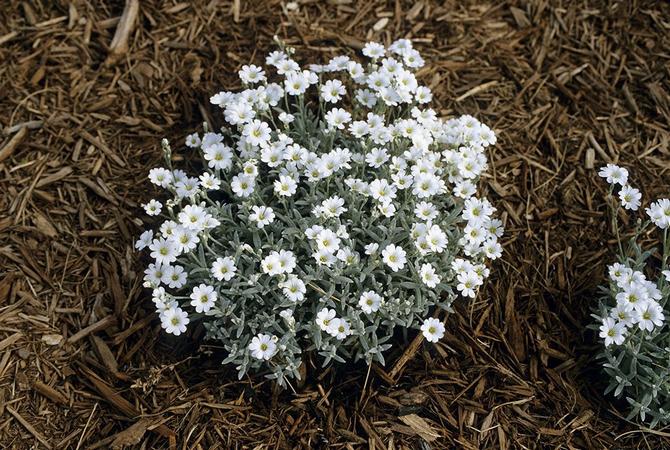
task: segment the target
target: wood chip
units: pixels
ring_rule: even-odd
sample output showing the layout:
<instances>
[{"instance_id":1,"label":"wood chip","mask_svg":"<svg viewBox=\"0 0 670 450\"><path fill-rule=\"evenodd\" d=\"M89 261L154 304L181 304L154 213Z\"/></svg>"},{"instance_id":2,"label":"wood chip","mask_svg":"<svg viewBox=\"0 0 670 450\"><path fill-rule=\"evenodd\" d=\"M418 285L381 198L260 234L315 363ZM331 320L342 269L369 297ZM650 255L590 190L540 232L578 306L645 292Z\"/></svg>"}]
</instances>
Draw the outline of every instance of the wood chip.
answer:
<instances>
[{"instance_id":1,"label":"wood chip","mask_svg":"<svg viewBox=\"0 0 670 450\"><path fill-rule=\"evenodd\" d=\"M110 47L108 56L104 63L107 67L115 64L128 52L130 35L134 29L139 11L139 0L127 0L112 41Z\"/></svg>"},{"instance_id":2,"label":"wood chip","mask_svg":"<svg viewBox=\"0 0 670 450\"><path fill-rule=\"evenodd\" d=\"M140 420L116 435L110 446L113 449L119 449L138 444L144 436L149 426L152 422L148 419L140 419Z\"/></svg>"},{"instance_id":3,"label":"wood chip","mask_svg":"<svg viewBox=\"0 0 670 450\"><path fill-rule=\"evenodd\" d=\"M28 129L25 127L21 127L12 137L0 150L0 162L1 162L10 157L13 153L17 147L22 141L27 134Z\"/></svg>"},{"instance_id":4,"label":"wood chip","mask_svg":"<svg viewBox=\"0 0 670 450\"><path fill-rule=\"evenodd\" d=\"M6 409L15 419L47 449L51 449L52 447L49 443L47 439L40 433L25 419L16 411L7 405Z\"/></svg>"},{"instance_id":5,"label":"wood chip","mask_svg":"<svg viewBox=\"0 0 670 450\"><path fill-rule=\"evenodd\" d=\"M400 420L408 426L415 432L423 439L428 442L432 442L440 437L438 433L430 426L426 420L419 416L415 414L409 414L398 417Z\"/></svg>"},{"instance_id":6,"label":"wood chip","mask_svg":"<svg viewBox=\"0 0 670 450\"><path fill-rule=\"evenodd\" d=\"M116 318L113 316L108 316L82 329L70 337L67 341L69 344L73 344L87 336L93 333L104 330L108 328L116 323Z\"/></svg>"},{"instance_id":7,"label":"wood chip","mask_svg":"<svg viewBox=\"0 0 670 450\"><path fill-rule=\"evenodd\" d=\"M48 398L53 401L64 405L68 405L68 399L61 393L52 387L43 383L39 380L35 380L33 383L33 386L37 392Z\"/></svg>"}]
</instances>

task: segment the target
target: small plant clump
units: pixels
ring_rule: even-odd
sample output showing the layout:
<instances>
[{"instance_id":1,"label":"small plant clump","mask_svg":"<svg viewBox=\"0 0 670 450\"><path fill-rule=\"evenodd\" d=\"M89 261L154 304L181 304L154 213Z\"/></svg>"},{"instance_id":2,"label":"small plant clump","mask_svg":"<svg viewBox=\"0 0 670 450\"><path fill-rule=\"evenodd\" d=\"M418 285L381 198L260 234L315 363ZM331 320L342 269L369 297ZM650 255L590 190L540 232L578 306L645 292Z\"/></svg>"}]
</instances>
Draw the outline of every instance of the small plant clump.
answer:
<instances>
[{"instance_id":1,"label":"small plant clump","mask_svg":"<svg viewBox=\"0 0 670 450\"><path fill-rule=\"evenodd\" d=\"M609 266L609 281L602 289L604 293L599 306L599 314L594 315L604 346L603 352L597 356L603 361L603 368L610 381L605 393L613 392L617 398L625 398L631 408L628 419L638 416L643 421L648 421L652 427L670 422L670 331L666 325L667 303L670 293L670 271L667 266L670 253L670 237L667 232L670 225L670 199L660 199L650 204L646 209L647 220L638 220L634 236L626 249L622 244L617 218L622 208L634 214L641 206L641 192L628 184L628 170L610 163L599 171L599 175L607 180L610 186L609 193L611 197L617 189L618 200L612 212L612 221L619 243L619 261ZM662 252L660 264L649 264L649 257L655 252L642 249L636 238L653 230L653 226L662 231Z\"/></svg>"},{"instance_id":2,"label":"small plant clump","mask_svg":"<svg viewBox=\"0 0 670 450\"><path fill-rule=\"evenodd\" d=\"M188 135L185 146L200 155L203 167L197 177L173 167L171 145L163 140L166 167L152 168L148 178L169 193L169 200L150 200L145 206L147 214L165 218L157 232L144 231L135 247L149 249L152 260L145 272L145 286L153 289L153 298L165 332L180 336L194 321L201 321L209 338L221 344L228 354L224 362L236 365L240 378L250 369L264 369L282 385L298 374L302 353L313 350L323 357L323 364L356 360L384 362L384 353L392 346L395 329L419 329L429 342L436 342L445 334L444 324L435 317L438 309L448 310L457 297L473 298L489 273L485 261L500 258L503 227L488 199L477 195L477 181L487 166L486 148L496 143L495 132L469 115L442 121L429 105L432 90L419 84L414 72L425 63L410 41L402 38L387 47L370 41L363 49L364 63L339 55L324 65L299 66L290 47L269 53L266 68L246 64L239 72L245 91L216 93L210 100L221 108L224 124L220 130Z\"/></svg>"}]
</instances>

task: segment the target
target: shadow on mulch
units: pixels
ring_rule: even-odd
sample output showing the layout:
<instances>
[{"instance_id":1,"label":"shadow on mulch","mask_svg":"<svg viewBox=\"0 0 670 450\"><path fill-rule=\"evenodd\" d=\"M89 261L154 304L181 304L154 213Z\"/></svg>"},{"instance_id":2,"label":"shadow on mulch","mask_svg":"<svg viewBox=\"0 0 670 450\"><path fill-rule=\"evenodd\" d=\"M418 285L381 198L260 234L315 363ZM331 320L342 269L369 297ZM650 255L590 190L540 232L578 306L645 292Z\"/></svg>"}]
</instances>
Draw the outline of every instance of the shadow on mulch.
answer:
<instances>
[{"instance_id":1,"label":"shadow on mulch","mask_svg":"<svg viewBox=\"0 0 670 450\"><path fill-rule=\"evenodd\" d=\"M670 6L667 2L584 0L562 4L540 0L491 2L423 1L253 1L140 2L136 25L127 36L128 50L113 34L124 25L121 2L11 1L0 12L0 289L0 447L9 448L267 448L670 448L666 431L648 432L620 418L625 407L602 395L604 384L593 358L599 343L585 328L605 264L612 259L613 236L606 224L605 189L594 170L607 161L626 165L647 199L668 194L670 91L668 72ZM241 88L235 74L243 63L262 62L276 34L297 48L300 58L322 61L340 52L354 54L368 38L387 43L398 37L411 37L428 63L418 75L435 92L435 108L441 116L471 113L498 131L499 143L490 153L491 169L481 185L495 199L506 225L504 258L493 266L493 277L475 302L460 302L440 345L417 347L394 379L389 376L399 356L390 358L388 367L367 373L366 367L309 370L305 384L281 393L260 375L238 381L234 369L219 366L220 350L200 345L197 339L166 339L149 309L133 244L142 226L139 204L150 196L145 174L161 159L159 143L162 136L178 142L194 128L217 113L207 102L212 92ZM410 343L398 343L398 356Z\"/></svg>"}]
</instances>

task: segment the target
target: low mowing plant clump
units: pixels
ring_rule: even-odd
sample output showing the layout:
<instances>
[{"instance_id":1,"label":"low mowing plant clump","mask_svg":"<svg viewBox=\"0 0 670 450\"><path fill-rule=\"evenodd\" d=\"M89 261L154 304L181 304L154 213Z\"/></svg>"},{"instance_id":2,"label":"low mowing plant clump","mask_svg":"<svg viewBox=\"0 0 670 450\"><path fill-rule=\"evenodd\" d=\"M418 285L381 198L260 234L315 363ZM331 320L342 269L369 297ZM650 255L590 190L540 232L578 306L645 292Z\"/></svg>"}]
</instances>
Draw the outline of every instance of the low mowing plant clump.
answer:
<instances>
[{"instance_id":1,"label":"low mowing plant clump","mask_svg":"<svg viewBox=\"0 0 670 450\"><path fill-rule=\"evenodd\" d=\"M628 170L609 163L598 172L610 185L610 198L616 192L618 197L612 209L612 222L619 244L619 261L609 266L609 279L607 285L602 286L603 296L600 302L599 313L594 315L604 346L603 352L598 356L610 381L605 393L613 392L616 398L624 398L630 405L629 420L637 416L643 421L647 421L652 427L670 422L670 331L666 325L667 303L670 293L670 271L667 264L670 254L670 199L661 199L651 203L645 210L647 218L638 220L633 237L625 248L620 236L618 218L622 208L634 214L641 206L641 192L628 184ZM650 260L655 250L643 250L638 241L640 236L654 232L654 228L660 230L662 237L662 248L659 262Z\"/></svg>"},{"instance_id":2,"label":"low mowing plant clump","mask_svg":"<svg viewBox=\"0 0 670 450\"><path fill-rule=\"evenodd\" d=\"M157 232L145 231L135 247L149 249L152 260L145 272L145 286L153 289L153 298L165 332L180 335L195 321L201 321L209 337L227 350L225 362L234 364L241 378L249 369L263 369L282 386L298 374L303 352L318 352L324 363L362 360L384 362L384 353L393 345L392 338L396 329L419 329L428 341L437 342L446 330L436 311L447 310L457 297L473 298L489 273L485 261L500 258L503 227L488 199L477 195L477 181L487 166L486 149L497 141L493 131L470 115L442 120L428 105L433 97L430 88L420 85L414 72L425 63L410 41L402 38L387 47L371 41L363 49L363 63L346 56L333 57L327 64L302 67L294 59L294 49L282 47L266 56L267 68L245 64L238 73L246 89L236 93L224 91L211 97L211 103L222 108L223 127L187 136L184 151L198 153L203 168L195 177L173 166L173 147L164 139L165 166L150 170L150 182L167 190L168 199L154 199L145 204L147 214L165 218Z\"/></svg>"}]
</instances>

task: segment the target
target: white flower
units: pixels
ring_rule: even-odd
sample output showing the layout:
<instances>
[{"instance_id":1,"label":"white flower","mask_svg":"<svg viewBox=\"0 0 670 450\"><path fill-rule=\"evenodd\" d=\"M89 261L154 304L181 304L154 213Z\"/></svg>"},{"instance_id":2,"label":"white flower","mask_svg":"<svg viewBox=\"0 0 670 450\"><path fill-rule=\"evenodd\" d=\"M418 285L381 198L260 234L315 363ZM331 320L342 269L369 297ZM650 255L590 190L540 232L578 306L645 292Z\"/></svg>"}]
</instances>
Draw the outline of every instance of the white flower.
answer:
<instances>
[{"instance_id":1,"label":"white flower","mask_svg":"<svg viewBox=\"0 0 670 450\"><path fill-rule=\"evenodd\" d=\"M152 199L152 200L147 203L148 204L143 205L145 210L146 214L150 216L156 216L160 214L161 213L162 205L158 200Z\"/></svg>"},{"instance_id":2,"label":"white flower","mask_svg":"<svg viewBox=\"0 0 670 450\"><path fill-rule=\"evenodd\" d=\"M352 329L351 331L350 325L346 319L335 318L330 320L326 331L332 336L339 340L345 339L348 335L352 334Z\"/></svg>"},{"instance_id":3,"label":"white flower","mask_svg":"<svg viewBox=\"0 0 670 450\"><path fill-rule=\"evenodd\" d=\"M363 66L359 63L352 61L350 61L347 66L347 70L351 78L358 81L362 80L365 74Z\"/></svg>"},{"instance_id":4,"label":"white flower","mask_svg":"<svg viewBox=\"0 0 670 450\"><path fill-rule=\"evenodd\" d=\"M460 197L458 198L468 199L473 196L476 192L476 187L472 181L468 180L464 180L455 184L454 190L453 191L455 196Z\"/></svg>"},{"instance_id":5,"label":"white flower","mask_svg":"<svg viewBox=\"0 0 670 450\"><path fill-rule=\"evenodd\" d=\"M366 161L370 167L374 168L378 168L380 167L389 160L389 156L386 149L374 147L366 155Z\"/></svg>"},{"instance_id":6,"label":"white flower","mask_svg":"<svg viewBox=\"0 0 670 450\"><path fill-rule=\"evenodd\" d=\"M152 294L152 301L155 303L163 302L167 300L169 296L168 295L163 287L158 287L153 289Z\"/></svg>"},{"instance_id":7,"label":"white flower","mask_svg":"<svg viewBox=\"0 0 670 450\"><path fill-rule=\"evenodd\" d=\"M234 277L237 270L234 260L230 257L223 257L225 258L218 257L214 262L210 270L213 277L220 281L222 280L229 281Z\"/></svg>"},{"instance_id":8,"label":"white flower","mask_svg":"<svg viewBox=\"0 0 670 450\"><path fill-rule=\"evenodd\" d=\"M278 275L282 273L282 267L281 263L279 259L279 253L275 252L272 252L261 261L261 267L264 273L273 276Z\"/></svg>"},{"instance_id":9,"label":"white flower","mask_svg":"<svg viewBox=\"0 0 670 450\"><path fill-rule=\"evenodd\" d=\"M418 68L422 67L425 63L423 59L416 50L411 49L403 52L403 60L405 64L409 67L414 68Z\"/></svg>"},{"instance_id":10,"label":"white flower","mask_svg":"<svg viewBox=\"0 0 670 450\"><path fill-rule=\"evenodd\" d=\"M282 112L278 115L278 119L283 123L288 125L288 124L292 123L295 119L294 115L286 113L287 112Z\"/></svg>"},{"instance_id":11,"label":"white flower","mask_svg":"<svg viewBox=\"0 0 670 450\"><path fill-rule=\"evenodd\" d=\"M413 194L420 198L427 198L435 195L439 192L441 187L440 180L432 174L419 174L416 176L412 185L412 190Z\"/></svg>"},{"instance_id":12,"label":"white flower","mask_svg":"<svg viewBox=\"0 0 670 450\"><path fill-rule=\"evenodd\" d=\"M622 274L616 282L617 286L622 289L628 291L633 285L637 285L641 290L641 294L648 295L647 289L645 289L643 285L646 279L645 275L641 272L626 267L622 269Z\"/></svg>"},{"instance_id":13,"label":"white flower","mask_svg":"<svg viewBox=\"0 0 670 450\"><path fill-rule=\"evenodd\" d=\"M470 261L460 258L456 258L452 263L452 269L459 274L474 271L474 266Z\"/></svg>"},{"instance_id":14,"label":"white flower","mask_svg":"<svg viewBox=\"0 0 670 450\"><path fill-rule=\"evenodd\" d=\"M486 257L492 260L499 259L502 255L502 247L496 239L488 239L484 244L483 248L485 253Z\"/></svg>"},{"instance_id":15,"label":"white flower","mask_svg":"<svg viewBox=\"0 0 670 450\"><path fill-rule=\"evenodd\" d=\"M209 190L217 190L220 188L221 182L217 177L212 175L209 173L205 173L200 176L200 184L204 189Z\"/></svg>"},{"instance_id":16,"label":"white flower","mask_svg":"<svg viewBox=\"0 0 670 450\"><path fill-rule=\"evenodd\" d=\"M188 135L185 140L185 145L191 148L196 148L200 146L201 144L201 140L198 134L197 133L193 133L193 134Z\"/></svg>"},{"instance_id":17,"label":"white flower","mask_svg":"<svg viewBox=\"0 0 670 450\"><path fill-rule=\"evenodd\" d=\"M333 320L336 316L336 312L334 309L322 308L317 314L316 323L322 331L327 331L329 325L331 320Z\"/></svg>"},{"instance_id":18,"label":"white flower","mask_svg":"<svg viewBox=\"0 0 670 450\"><path fill-rule=\"evenodd\" d=\"M162 236L166 238L174 237L176 230L181 226L176 222L171 220L167 220L161 224L159 230Z\"/></svg>"},{"instance_id":19,"label":"white flower","mask_svg":"<svg viewBox=\"0 0 670 450\"><path fill-rule=\"evenodd\" d=\"M163 275L162 280L163 283L168 285L168 287L178 289L182 287L186 284L187 278L187 274L183 266L176 265L174 266L167 266Z\"/></svg>"},{"instance_id":20,"label":"white flower","mask_svg":"<svg viewBox=\"0 0 670 450\"><path fill-rule=\"evenodd\" d=\"M493 211L493 209L487 201L481 200L473 197L468 199L464 202L464 209L462 215L463 219L467 221L472 226L485 223Z\"/></svg>"},{"instance_id":21,"label":"white flower","mask_svg":"<svg viewBox=\"0 0 670 450\"><path fill-rule=\"evenodd\" d=\"M431 90L427 87L423 86L421 86L416 89L415 96L415 98L418 103L423 104L429 103L432 99L432 94Z\"/></svg>"},{"instance_id":22,"label":"white flower","mask_svg":"<svg viewBox=\"0 0 670 450\"><path fill-rule=\"evenodd\" d=\"M316 242L319 249L332 253L336 252L339 248L340 243L340 239L335 232L329 229L323 229L316 237Z\"/></svg>"},{"instance_id":23,"label":"white flower","mask_svg":"<svg viewBox=\"0 0 670 450\"><path fill-rule=\"evenodd\" d=\"M319 249L313 253L313 257L318 265L324 265L330 267L337 262L337 258L332 252L325 249Z\"/></svg>"},{"instance_id":24,"label":"white flower","mask_svg":"<svg viewBox=\"0 0 670 450\"><path fill-rule=\"evenodd\" d=\"M274 192L279 195L289 197L293 196L296 192L297 188L297 183L295 179L290 176L280 175L279 180L274 180Z\"/></svg>"},{"instance_id":25,"label":"white flower","mask_svg":"<svg viewBox=\"0 0 670 450\"><path fill-rule=\"evenodd\" d=\"M369 255L373 255L374 254L378 251L379 247L379 244L377 243L372 243L365 245L365 254Z\"/></svg>"},{"instance_id":26,"label":"white flower","mask_svg":"<svg viewBox=\"0 0 670 450\"><path fill-rule=\"evenodd\" d=\"M149 178L152 183L161 187L167 188L173 180L172 172L166 169L161 167L162 168L154 168L150 170L149 174Z\"/></svg>"},{"instance_id":27,"label":"white flower","mask_svg":"<svg viewBox=\"0 0 670 450\"><path fill-rule=\"evenodd\" d=\"M414 213L418 219L430 222L437 218L438 214L437 209L434 204L429 202L421 201L415 205Z\"/></svg>"},{"instance_id":28,"label":"white flower","mask_svg":"<svg viewBox=\"0 0 670 450\"><path fill-rule=\"evenodd\" d=\"M233 156L233 150L222 143L217 143L208 147L204 151L204 157L208 162L208 166L213 169L226 170L232 166Z\"/></svg>"},{"instance_id":29,"label":"white flower","mask_svg":"<svg viewBox=\"0 0 670 450\"><path fill-rule=\"evenodd\" d=\"M263 147L261 151L261 161L265 162L268 166L273 167L277 167L281 165L285 157L284 154L284 145L279 142L275 142L277 143L272 143Z\"/></svg>"},{"instance_id":30,"label":"white flower","mask_svg":"<svg viewBox=\"0 0 670 450\"><path fill-rule=\"evenodd\" d=\"M370 193L374 199L382 203L388 203L392 201L396 196L397 191L396 187L388 183L387 179L376 179L370 183L369 188Z\"/></svg>"},{"instance_id":31,"label":"white flower","mask_svg":"<svg viewBox=\"0 0 670 450\"><path fill-rule=\"evenodd\" d=\"M215 143L220 143L223 141L224 137L223 135L218 133L209 132L204 134L201 145L203 149L205 149L212 145L217 144Z\"/></svg>"},{"instance_id":32,"label":"white flower","mask_svg":"<svg viewBox=\"0 0 670 450\"><path fill-rule=\"evenodd\" d=\"M224 111L224 117L226 121L232 125L241 125L250 122L255 116L255 112L251 104L245 101L236 101L236 102L229 104ZM207 148L206 144L203 140L203 148ZM220 140L216 142L222 142Z\"/></svg>"},{"instance_id":33,"label":"white flower","mask_svg":"<svg viewBox=\"0 0 670 450\"><path fill-rule=\"evenodd\" d=\"M290 72L286 74L286 78L284 82L285 86L286 93L293 96L302 95L306 90L309 85L308 80L304 77L302 73L298 72Z\"/></svg>"},{"instance_id":34,"label":"white flower","mask_svg":"<svg viewBox=\"0 0 670 450\"><path fill-rule=\"evenodd\" d=\"M269 125L265 122L258 120L253 120L253 121L245 125L242 130L242 134L250 144L258 146L264 144L269 141L271 134Z\"/></svg>"},{"instance_id":35,"label":"white flower","mask_svg":"<svg viewBox=\"0 0 670 450\"><path fill-rule=\"evenodd\" d=\"M373 108L377 102L377 98L373 92L367 89L360 89L356 91L356 100L364 106L368 108Z\"/></svg>"},{"instance_id":36,"label":"white flower","mask_svg":"<svg viewBox=\"0 0 670 450\"><path fill-rule=\"evenodd\" d=\"M253 357L260 360L270 360L275 354L277 350L277 347L273 336L267 334L263 334L259 333L258 335L254 337L248 347Z\"/></svg>"},{"instance_id":37,"label":"white flower","mask_svg":"<svg viewBox=\"0 0 670 450\"><path fill-rule=\"evenodd\" d=\"M335 257L347 265L355 264L358 260L358 254L349 248L338 249L338 251Z\"/></svg>"},{"instance_id":38,"label":"white flower","mask_svg":"<svg viewBox=\"0 0 670 450\"><path fill-rule=\"evenodd\" d=\"M313 225L305 230L305 234L308 239L312 240L316 239L317 235L324 229L322 226L318 225Z\"/></svg>"},{"instance_id":39,"label":"white flower","mask_svg":"<svg viewBox=\"0 0 670 450\"><path fill-rule=\"evenodd\" d=\"M290 274L295 269L296 265L296 259L294 254L292 251L280 250L277 260L278 260L280 267L282 273L286 273Z\"/></svg>"},{"instance_id":40,"label":"white flower","mask_svg":"<svg viewBox=\"0 0 670 450\"><path fill-rule=\"evenodd\" d=\"M343 239L349 239L350 237L346 227L346 225L340 225L336 231L337 236ZM346 209L343 210L346 211Z\"/></svg>"},{"instance_id":41,"label":"white flower","mask_svg":"<svg viewBox=\"0 0 670 450\"><path fill-rule=\"evenodd\" d=\"M457 275L457 279L459 283L457 285L457 290L465 297L469 297L474 298L476 295L476 290L478 286L483 282L480 277L476 272L468 271L470 272L461 273Z\"/></svg>"},{"instance_id":42,"label":"white flower","mask_svg":"<svg viewBox=\"0 0 670 450\"><path fill-rule=\"evenodd\" d=\"M262 82L266 80L265 73L261 68L254 65L244 65L239 72L239 76L242 82L246 84L252 84Z\"/></svg>"},{"instance_id":43,"label":"white flower","mask_svg":"<svg viewBox=\"0 0 670 450\"><path fill-rule=\"evenodd\" d=\"M489 239L502 237L504 230L502 222L498 219L490 219L485 221L483 225L489 235Z\"/></svg>"},{"instance_id":44,"label":"white flower","mask_svg":"<svg viewBox=\"0 0 670 450\"><path fill-rule=\"evenodd\" d=\"M149 245L151 252L150 256L156 260L156 264L162 265L165 264L169 264L176 261L177 255L177 249L173 242L164 238L153 239L155 240Z\"/></svg>"},{"instance_id":45,"label":"white flower","mask_svg":"<svg viewBox=\"0 0 670 450\"><path fill-rule=\"evenodd\" d=\"M324 83L324 85L320 87L321 97L325 102L334 103L338 102L346 92L345 88L340 80L329 80Z\"/></svg>"},{"instance_id":46,"label":"white flower","mask_svg":"<svg viewBox=\"0 0 670 450\"><path fill-rule=\"evenodd\" d=\"M395 272L404 268L406 261L406 252L400 247L393 244L388 244L382 252L383 262L391 268Z\"/></svg>"},{"instance_id":47,"label":"white flower","mask_svg":"<svg viewBox=\"0 0 670 450\"><path fill-rule=\"evenodd\" d=\"M385 55L385 50L384 46L378 43L374 42L369 42L365 44L365 45L362 51L364 55L373 59L377 59Z\"/></svg>"},{"instance_id":48,"label":"white flower","mask_svg":"<svg viewBox=\"0 0 670 450\"><path fill-rule=\"evenodd\" d=\"M295 318L293 316L293 311L290 309L285 309L281 311L280 311L279 315L288 322Z\"/></svg>"},{"instance_id":49,"label":"white flower","mask_svg":"<svg viewBox=\"0 0 670 450\"><path fill-rule=\"evenodd\" d=\"M633 308L639 312L646 304L649 299L647 292L643 287L641 283L633 282L624 288L623 292L618 293L616 296L617 303L629 304Z\"/></svg>"},{"instance_id":50,"label":"white flower","mask_svg":"<svg viewBox=\"0 0 670 450\"><path fill-rule=\"evenodd\" d=\"M165 313L171 310L179 307L179 303L167 294L163 292L164 293L156 293L156 295L153 299L157 314L159 315L159 320L163 321ZM163 289L162 287L158 289Z\"/></svg>"},{"instance_id":51,"label":"white flower","mask_svg":"<svg viewBox=\"0 0 670 450\"><path fill-rule=\"evenodd\" d=\"M348 210L344 206L344 199L338 196L333 196L323 201L320 206L320 212L323 217L331 218L338 217L342 214Z\"/></svg>"},{"instance_id":52,"label":"white flower","mask_svg":"<svg viewBox=\"0 0 670 450\"><path fill-rule=\"evenodd\" d=\"M440 253L446 248L448 242L446 234L438 225L432 225L426 234L425 239L431 251L435 252Z\"/></svg>"},{"instance_id":53,"label":"white flower","mask_svg":"<svg viewBox=\"0 0 670 450\"><path fill-rule=\"evenodd\" d=\"M406 53L407 51L412 50L412 44L411 40L402 38L404 39L399 39L395 41L389 46L389 50L394 53L402 55Z\"/></svg>"},{"instance_id":54,"label":"white flower","mask_svg":"<svg viewBox=\"0 0 670 450\"><path fill-rule=\"evenodd\" d=\"M670 282L670 270L665 270L661 272L665 278L667 282Z\"/></svg>"},{"instance_id":55,"label":"white flower","mask_svg":"<svg viewBox=\"0 0 670 450\"><path fill-rule=\"evenodd\" d=\"M445 328L443 323L439 320L435 318L427 318L423 323L420 328L424 337L425 337L427 341L434 343L439 341L443 337L445 333Z\"/></svg>"},{"instance_id":56,"label":"white flower","mask_svg":"<svg viewBox=\"0 0 670 450\"><path fill-rule=\"evenodd\" d=\"M365 313L370 314L374 312L378 311L382 301L382 297L377 293L371 290L362 293L359 299L359 306Z\"/></svg>"},{"instance_id":57,"label":"white flower","mask_svg":"<svg viewBox=\"0 0 670 450\"><path fill-rule=\"evenodd\" d=\"M291 275L286 281L281 284L282 289L285 296L290 300L294 302L299 302L303 300L306 292L306 288L305 284L302 280L295 276Z\"/></svg>"},{"instance_id":58,"label":"white flower","mask_svg":"<svg viewBox=\"0 0 670 450\"><path fill-rule=\"evenodd\" d=\"M348 129L353 136L357 138L361 138L368 134L370 129L366 121L355 121L350 124Z\"/></svg>"},{"instance_id":59,"label":"white flower","mask_svg":"<svg viewBox=\"0 0 670 450\"><path fill-rule=\"evenodd\" d=\"M234 176L230 184L231 188L236 195L240 197L249 197L253 192L255 188L255 178L245 174L240 174L235 176Z\"/></svg>"},{"instance_id":60,"label":"white flower","mask_svg":"<svg viewBox=\"0 0 670 450\"><path fill-rule=\"evenodd\" d=\"M627 182L628 177L628 173L627 169L621 167L613 164L608 164L601 168L598 174L601 177L606 178L607 182L611 184L620 184L621 186L625 186Z\"/></svg>"},{"instance_id":61,"label":"white flower","mask_svg":"<svg viewBox=\"0 0 670 450\"><path fill-rule=\"evenodd\" d=\"M602 325L600 327L600 332L599 336L605 340L605 346L610 346L611 344L620 345L624 342L626 335L626 328L624 324L616 321L610 317L608 317L603 319Z\"/></svg>"},{"instance_id":62,"label":"white flower","mask_svg":"<svg viewBox=\"0 0 670 450\"><path fill-rule=\"evenodd\" d=\"M662 229L667 229L670 225L670 199L660 199L649 206L646 210L647 213L656 226Z\"/></svg>"},{"instance_id":63,"label":"white flower","mask_svg":"<svg viewBox=\"0 0 670 450\"><path fill-rule=\"evenodd\" d=\"M464 229L464 237L468 242L468 243L476 246L481 244L486 238L486 232L483 227L483 223L478 223L474 225L468 224Z\"/></svg>"},{"instance_id":64,"label":"white flower","mask_svg":"<svg viewBox=\"0 0 670 450\"><path fill-rule=\"evenodd\" d=\"M388 217L392 217L396 214L396 209L395 204L389 201L390 202L379 203L377 204L377 208L383 216Z\"/></svg>"},{"instance_id":65,"label":"white flower","mask_svg":"<svg viewBox=\"0 0 670 450\"><path fill-rule=\"evenodd\" d=\"M234 97L234 93L227 91L222 91L211 96L209 100L211 104L219 106L220 108L224 108ZM190 136L186 138L188 140Z\"/></svg>"},{"instance_id":66,"label":"white flower","mask_svg":"<svg viewBox=\"0 0 670 450\"><path fill-rule=\"evenodd\" d=\"M293 60L285 55L279 59L276 63L273 63L277 69L277 73L280 75L284 75L288 76L294 73L301 74L302 76L302 72L299 72L300 66Z\"/></svg>"},{"instance_id":67,"label":"white flower","mask_svg":"<svg viewBox=\"0 0 670 450\"><path fill-rule=\"evenodd\" d=\"M435 268L429 263L424 263L421 267L420 273L421 279L424 284L430 288L435 288L441 281L440 276L436 274Z\"/></svg>"},{"instance_id":68,"label":"white flower","mask_svg":"<svg viewBox=\"0 0 670 450\"><path fill-rule=\"evenodd\" d=\"M266 64L277 67L281 62L287 60L288 56L282 51L274 51L270 53L269 53L265 60Z\"/></svg>"},{"instance_id":69,"label":"white flower","mask_svg":"<svg viewBox=\"0 0 670 450\"><path fill-rule=\"evenodd\" d=\"M149 287L157 287L161 282L166 266L159 264L150 264L144 272L145 274L144 280L149 283Z\"/></svg>"},{"instance_id":70,"label":"white flower","mask_svg":"<svg viewBox=\"0 0 670 450\"><path fill-rule=\"evenodd\" d=\"M146 230L141 234L139 238L136 242L134 247L138 250L142 250L150 245L153 239L154 234L152 230Z\"/></svg>"},{"instance_id":71,"label":"white flower","mask_svg":"<svg viewBox=\"0 0 670 450\"><path fill-rule=\"evenodd\" d=\"M171 240L176 247L179 253L187 253L195 249L199 242L199 238L196 231L187 228L183 226L178 226L174 232Z\"/></svg>"},{"instance_id":72,"label":"white flower","mask_svg":"<svg viewBox=\"0 0 670 450\"><path fill-rule=\"evenodd\" d=\"M619 197L621 201L622 205L625 209L636 211L640 205L641 194L639 190L632 187L628 185L624 185L619 192Z\"/></svg>"},{"instance_id":73,"label":"white flower","mask_svg":"<svg viewBox=\"0 0 670 450\"><path fill-rule=\"evenodd\" d=\"M631 305L626 303L618 303L615 307L610 310L610 317L619 322L623 324L627 327L631 326L634 322L634 311Z\"/></svg>"},{"instance_id":74,"label":"white flower","mask_svg":"<svg viewBox=\"0 0 670 450\"><path fill-rule=\"evenodd\" d=\"M343 130L345 124L351 121L351 114L343 109L341 108L334 108L329 111L325 116L326 121L328 124L330 129L338 129Z\"/></svg>"},{"instance_id":75,"label":"white flower","mask_svg":"<svg viewBox=\"0 0 670 450\"><path fill-rule=\"evenodd\" d=\"M609 276L611 280L616 282L620 281L624 277L630 275L633 270L624 265L619 263L616 263L609 266L608 269Z\"/></svg>"},{"instance_id":76,"label":"white flower","mask_svg":"<svg viewBox=\"0 0 670 450\"><path fill-rule=\"evenodd\" d=\"M199 191L199 183L197 178L188 177L188 178L175 182L176 193L179 198L194 197Z\"/></svg>"},{"instance_id":77,"label":"white flower","mask_svg":"<svg viewBox=\"0 0 670 450\"><path fill-rule=\"evenodd\" d=\"M191 300L190 304L195 308L196 312L200 313L207 312L214 306L217 299L217 293L215 292L213 287L205 284L201 284L198 286L194 287L190 296Z\"/></svg>"},{"instance_id":78,"label":"white flower","mask_svg":"<svg viewBox=\"0 0 670 450\"><path fill-rule=\"evenodd\" d=\"M663 325L664 318L663 309L660 304L654 301L647 301L641 309L633 311L633 322L636 323L641 330L645 330L651 332L655 326L659 326Z\"/></svg>"},{"instance_id":79,"label":"white flower","mask_svg":"<svg viewBox=\"0 0 670 450\"><path fill-rule=\"evenodd\" d=\"M187 313L178 307L167 309L161 316L161 324L167 333L178 336L186 331L187 326L190 321Z\"/></svg>"},{"instance_id":80,"label":"white flower","mask_svg":"<svg viewBox=\"0 0 670 450\"><path fill-rule=\"evenodd\" d=\"M180 223L185 227L189 229L198 231L202 229L204 220L206 216L206 212L201 206L195 205L186 205L178 215L178 219Z\"/></svg>"}]
</instances>

